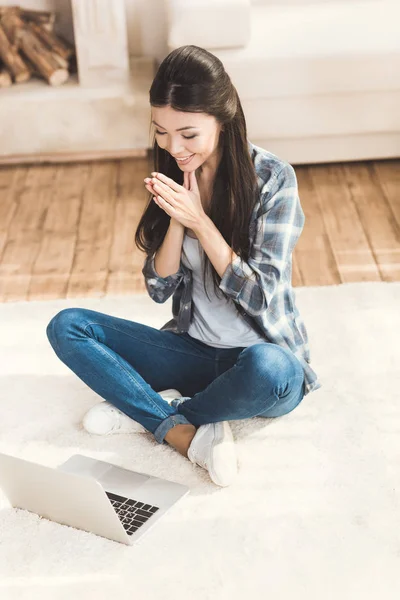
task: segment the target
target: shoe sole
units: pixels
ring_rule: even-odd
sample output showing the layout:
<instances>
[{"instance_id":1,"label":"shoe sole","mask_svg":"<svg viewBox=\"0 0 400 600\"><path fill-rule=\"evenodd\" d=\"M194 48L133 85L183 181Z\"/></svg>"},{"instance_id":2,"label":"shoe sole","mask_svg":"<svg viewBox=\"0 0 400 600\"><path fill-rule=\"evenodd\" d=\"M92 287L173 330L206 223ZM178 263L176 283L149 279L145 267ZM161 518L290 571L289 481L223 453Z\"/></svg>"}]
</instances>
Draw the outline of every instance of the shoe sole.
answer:
<instances>
[{"instance_id":1,"label":"shoe sole","mask_svg":"<svg viewBox=\"0 0 400 600\"><path fill-rule=\"evenodd\" d=\"M216 434L215 441L213 444L211 465L210 466L210 475L213 481L218 485L224 487L229 486L237 475L237 461L235 444L232 432L228 422L226 421L215 423L217 427L215 428ZM214 464L220 462L225 463L223 470L223 478L219 477L213 466ZM233 466L228 474L228 465ZM227 458L227 450L229 450L229 454Z\"/></svg>"}]
</instances>

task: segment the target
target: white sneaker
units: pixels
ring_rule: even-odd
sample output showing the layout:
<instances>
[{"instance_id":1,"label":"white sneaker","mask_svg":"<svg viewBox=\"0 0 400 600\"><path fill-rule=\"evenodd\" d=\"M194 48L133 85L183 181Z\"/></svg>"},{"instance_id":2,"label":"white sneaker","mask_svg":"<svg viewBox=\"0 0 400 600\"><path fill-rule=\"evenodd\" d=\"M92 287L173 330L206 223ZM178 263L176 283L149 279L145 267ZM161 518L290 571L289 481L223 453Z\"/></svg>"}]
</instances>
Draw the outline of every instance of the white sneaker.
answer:
<instances>
[{"instance_id":1,"label":"white sneaker","mask_svg":"<svg viewBox=\"0 0 400 600\"><path fill-rule=\"evenodd\" d=\"M91 408L85 415L83 419L83 426L86 431L93 434L102 435L109 435L119 433L147 433L148 431L145 427L121 411L108 401L103 401ZM158 392L169 404L175 398L183 396L177 390L171 389Z\"/></svg>"},{"instance_id":2,"label":"white sneaker","mask_svg":"<svg viewBox=\"0 0 400 600\"><path fill-rule=\"evenodd\" d=\"M160 392L156 392L160 395L169 403L167 404L171 404L172 400L182 397L182 395L178 390L174 389L167 389Z\"/></svg>"},{"instance_id":3,"label":"white sneaker","mask_svg":"<svg viewBox=\"0 0 400 600\"><path fill-rule=\"evenodd\" d=\"M229 486L237 476L238 466L234 440L230 426L227 421L222 421L203 425L199 427L188 449L188 457L191 462L200 466L207 470L213 482L217 485L224 487Z\"/></svg>"}]
</instances>

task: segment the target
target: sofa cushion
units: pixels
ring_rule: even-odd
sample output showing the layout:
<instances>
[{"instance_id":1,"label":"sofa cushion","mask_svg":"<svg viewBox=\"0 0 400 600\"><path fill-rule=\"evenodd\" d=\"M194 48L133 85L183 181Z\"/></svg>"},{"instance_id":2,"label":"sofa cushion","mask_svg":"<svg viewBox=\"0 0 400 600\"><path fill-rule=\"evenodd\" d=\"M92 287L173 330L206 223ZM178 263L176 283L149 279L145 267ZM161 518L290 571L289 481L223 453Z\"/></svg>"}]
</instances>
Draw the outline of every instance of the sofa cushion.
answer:
<instances>
[{"instance_id":1,"label":"sofa cushion","mask_svg":"<svg viewBox=\"0 0 400 600\"><path fill-rule=\"evenodd\" d=\"M182 45L192 44L205 48L233 48L246 46L250 40L250 0L168 0L167 7L168 29L168 52Z\"/></svg>"},{"instance_id":2,"label":"sofa cushion","mask_svg":"<svg viewBox=\"0 0 400 600\"><path fill-rule=\"evenodd\" d=\"M347 92L339 94L325 94L306 96L295 96L288 98L267 98L241 99L250 138L253 143L261 139L270 139L318 138L320 136L339 136L358 135L366 133L375 134L400 132L400 90L384 90L359 93L355 92Z\"/></svg>"},{"instance_id":3,"label":"sofa cushion","mask_svg":"<svg viewBox=\"0 0 400 600\"><path fill-rule=\"evenodd\" d=\"M251 38L246 48L228 49L214 49L208 44L203 45L220 58L243 99L378 90L400 90L400 38L398 26L400 19L400 4L396 1L365 0L354 2L329 2L300 6L252 6L250 11L251 21Z\"/></svg>"}]
</instances>

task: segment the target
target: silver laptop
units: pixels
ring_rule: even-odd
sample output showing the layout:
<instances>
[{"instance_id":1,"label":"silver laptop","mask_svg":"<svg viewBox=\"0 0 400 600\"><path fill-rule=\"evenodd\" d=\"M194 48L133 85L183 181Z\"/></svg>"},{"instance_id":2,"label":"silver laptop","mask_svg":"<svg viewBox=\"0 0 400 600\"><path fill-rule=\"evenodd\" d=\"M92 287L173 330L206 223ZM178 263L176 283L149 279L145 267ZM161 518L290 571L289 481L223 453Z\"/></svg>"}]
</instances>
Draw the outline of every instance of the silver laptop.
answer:
<instances>
[{"instance_id":1,"label":"silver laptop","mask_svg":"<svg viewBox=\"0 0 400 600\"><path fill-rule=\"evenodd\" d=\"M0 487L4 492L13 507L27 510L47 519L92 533L130 546L142 536L180 499L190 492L187 486L139 472L124 469L111 463L101 461L79 454L73 455L64 463L55 469L12 456L0 452Z\"/></svg>"}]
</instances>

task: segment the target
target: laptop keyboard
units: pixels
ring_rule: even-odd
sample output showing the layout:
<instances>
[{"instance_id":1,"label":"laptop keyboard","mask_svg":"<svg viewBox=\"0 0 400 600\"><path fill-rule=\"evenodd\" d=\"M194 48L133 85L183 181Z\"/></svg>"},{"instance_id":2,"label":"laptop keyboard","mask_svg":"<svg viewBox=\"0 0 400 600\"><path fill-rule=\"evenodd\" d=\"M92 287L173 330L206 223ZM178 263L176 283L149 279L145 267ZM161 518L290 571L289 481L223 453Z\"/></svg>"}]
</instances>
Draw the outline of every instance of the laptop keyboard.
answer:
<instances>
[{"instance_id":1,"label":"laptop keyboard","mask_svg":"<svg viewBox=\"0 0 400 600\"><path fill-rule=\"evenodd\" d=\"M159 508L159 507L144 503L112 493L105 491L120 520L124 528L128 535L131 535L149 519Z\"/></svg>"}]
</instances>

